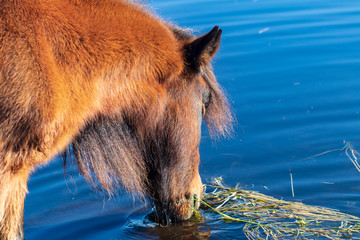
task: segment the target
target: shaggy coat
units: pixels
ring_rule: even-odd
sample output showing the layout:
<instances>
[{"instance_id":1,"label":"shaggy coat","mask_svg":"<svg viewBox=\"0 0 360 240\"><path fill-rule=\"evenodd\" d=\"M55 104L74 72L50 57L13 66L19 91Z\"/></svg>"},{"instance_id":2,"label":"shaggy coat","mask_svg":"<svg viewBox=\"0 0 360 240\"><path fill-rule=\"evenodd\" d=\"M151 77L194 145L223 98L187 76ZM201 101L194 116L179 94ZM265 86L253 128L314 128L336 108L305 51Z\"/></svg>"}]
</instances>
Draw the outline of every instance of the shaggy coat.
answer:
<instances>
[{"instance_id":1,"label":"shaggy coat","mask_svg":"<svg viewBox=\"0 0 360 240\"><path fill-rule=\"evenodd\" d=\"M209 62L219 47L221 31L217 26L207 34L196 38L181 29L164 22L146 11L143 6L120 0L0 0L0 239L5 240L23 239L23 211L28 177L35 166L45 163L63 151L73 152L80 171L90 183L98 184L110 193L122 185L129 191L151 199L156 207L156 220L162 224L187 219L199 202L194 202L194 196L201 197L202 187L198 170L201 121L203 114L212 135L229 133L231 118L227 102L214 76Z\"/></svg>"}]
</instances>

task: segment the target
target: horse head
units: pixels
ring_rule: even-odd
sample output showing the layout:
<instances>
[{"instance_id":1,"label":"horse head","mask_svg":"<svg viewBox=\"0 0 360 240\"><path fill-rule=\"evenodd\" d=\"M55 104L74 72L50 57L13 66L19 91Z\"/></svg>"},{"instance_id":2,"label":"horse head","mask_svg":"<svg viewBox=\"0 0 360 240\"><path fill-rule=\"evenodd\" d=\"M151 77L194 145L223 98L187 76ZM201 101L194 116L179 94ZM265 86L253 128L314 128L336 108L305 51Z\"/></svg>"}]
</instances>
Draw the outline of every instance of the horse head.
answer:
<instances>
[{"instance_id":1,"label":"horse head","mask_svg":"<svg viewBox=\"0 0 360 240\"><path fill-rule=\"evenodd\" d=\"M80 170L91 183L94 176L99 180L102 186L108 190L114 185L121 184L131 191L137 191L142 196L148 196L154 204L156 212L156 221L163 225L188 219L199 206L203 188L199 172L199 147L201 136L201 126L204 118L207 124L211 136L226 135L230 132L232 119L227 101L213 73L210 61L218 50L222 31L216 26L208 33L195 39L185 31L173 28L175 37L181 46L182 63L183 67L181 71L170 79L158 82L155 104L145 104L142 110L136 110L131 106L128 111L123 111L120 116L113 118L101 117L87 126L73 142L73 148Z\"/></svg>"}]
</instances>

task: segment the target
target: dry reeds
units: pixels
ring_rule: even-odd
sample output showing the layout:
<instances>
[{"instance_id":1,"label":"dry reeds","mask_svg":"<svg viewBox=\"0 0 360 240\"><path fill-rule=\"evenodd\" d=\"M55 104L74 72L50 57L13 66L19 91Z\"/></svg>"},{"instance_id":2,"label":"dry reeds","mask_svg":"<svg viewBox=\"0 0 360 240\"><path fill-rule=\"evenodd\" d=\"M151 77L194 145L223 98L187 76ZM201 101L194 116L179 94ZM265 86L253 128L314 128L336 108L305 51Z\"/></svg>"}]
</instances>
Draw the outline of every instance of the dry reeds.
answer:
<instances>
[{"instance_id":1,"label":"dry reeds","mask_svg":"<svg viewBox=\"0 0 360 240\"><path fill-rule=\"evenodd\" d=\"M215 212L225 221L233 221L245 224L244 225L243 231L248 239L318 239L342 239L347 238L356 239L360 239L360 218L331 209L320 207L306 205L300 202L279 200L254 191L244 190L238 187L232 188L224 186L221 178L216 178L209 184L205 186L213 191L205 193L201 202L205 212Z\"/></svg>"}]
</instances>

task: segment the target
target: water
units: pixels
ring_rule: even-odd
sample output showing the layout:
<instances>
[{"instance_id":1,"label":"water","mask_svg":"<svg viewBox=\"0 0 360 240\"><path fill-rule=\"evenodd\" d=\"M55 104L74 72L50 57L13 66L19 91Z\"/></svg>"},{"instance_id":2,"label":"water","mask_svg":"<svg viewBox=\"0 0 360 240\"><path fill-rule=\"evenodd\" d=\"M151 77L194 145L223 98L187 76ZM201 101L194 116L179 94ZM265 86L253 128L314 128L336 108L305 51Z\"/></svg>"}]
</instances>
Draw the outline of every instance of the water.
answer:
<instances>
[{"instance_id":1,"label":"water","mask_svg":"<svg viewBox=\"0 0 360 240\"><path fill-rule=\"evenodd\" d=\"M359 198L360 194L360 174L343 151L335 151L313 158L308 157L331 150L342 148L345 140L360 150L360 4L355 0L342 1L278 0L185 0L177 1L153 0L148 3L160 16L181 26L193 28L199 33L205 33L215 25L219 25L223 30L222 44L214 62L215 72L219 81L227 91L237 118L236 132L233 138L214 143L205 132L202 139L200 172L204 181L209 181L213 177L223 176L225 182L229 185L239 184L243 187L288 200L300 200L305 203L339 209L344 212L360 216ZM55 159L52 163L39 169L29 180L29 193L25 205L25 232L28 240L37 239L244 239L241 226L212 219L197 223L186 223L169 228L159 228L143 219L150 209L124 193L110 200L93 191L74 169L68 169L70 177L63 173L61 160ZM293 174L295 198L292 197L289 170Z\"/></svg>"}]
</instances>

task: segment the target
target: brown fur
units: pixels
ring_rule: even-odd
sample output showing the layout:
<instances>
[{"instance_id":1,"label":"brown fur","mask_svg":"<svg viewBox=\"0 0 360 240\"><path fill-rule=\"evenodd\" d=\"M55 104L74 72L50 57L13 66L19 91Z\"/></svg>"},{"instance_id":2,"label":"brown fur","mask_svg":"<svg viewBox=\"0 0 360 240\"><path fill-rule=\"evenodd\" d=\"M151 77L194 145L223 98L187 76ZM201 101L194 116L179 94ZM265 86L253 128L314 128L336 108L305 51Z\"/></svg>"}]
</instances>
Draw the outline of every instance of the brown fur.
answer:
<instances>
[{"instance_id":1,"label":"brown fur","mask_svg":"<svg viewBox=\"0 0 360 240\"><path fill-rule=\"evenodd\" d=\"M199 156L198 152L202 104L207 105L205 119L211 129L217 129L222 135L227 132L232 121L227 102L211 70L209 62L219 46L221 30L215 28L208 34L196 39L181 29L167 24L145 11L142 6L118 0L9 0L0 2L0 239L23 239L22 225L23 207L28 176L35 166L47 162L71 143L80 170L90 182L97 182L110 193L121 184L129 190L151 198L157 209L158 221L164 223L186 219L191 213L191 198L194 194L201 195L201 181L198 172Z\"/></svg>"}]
</instances>

